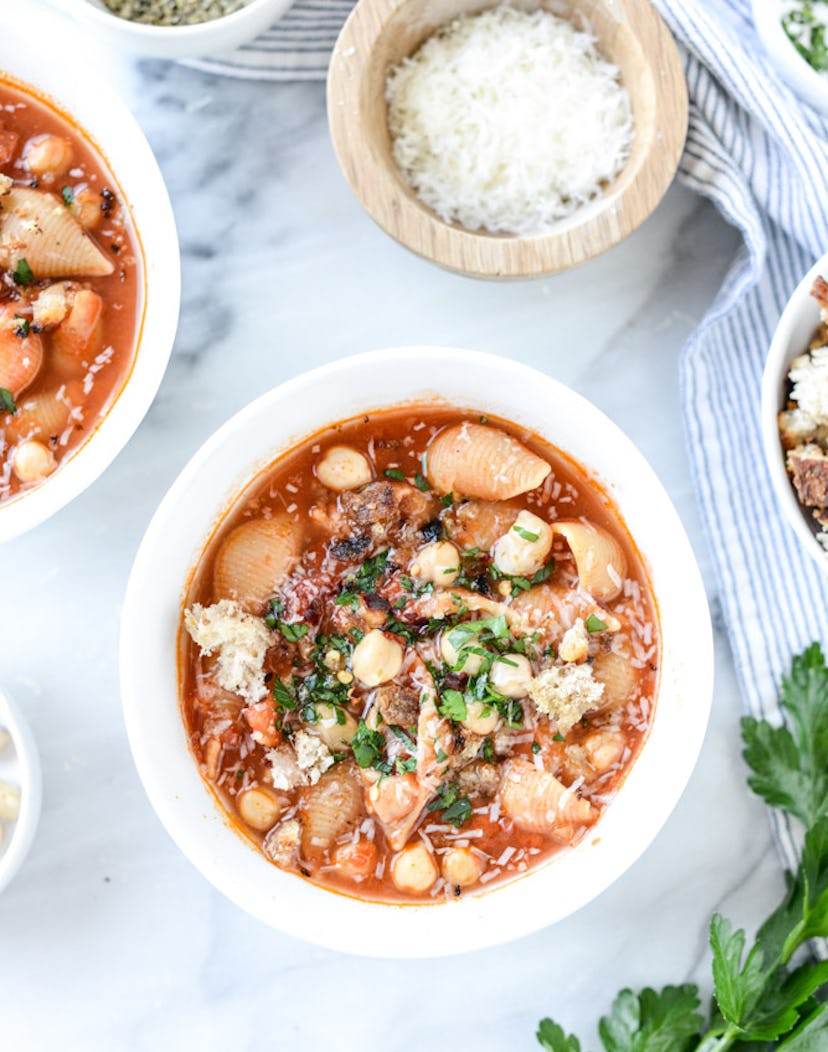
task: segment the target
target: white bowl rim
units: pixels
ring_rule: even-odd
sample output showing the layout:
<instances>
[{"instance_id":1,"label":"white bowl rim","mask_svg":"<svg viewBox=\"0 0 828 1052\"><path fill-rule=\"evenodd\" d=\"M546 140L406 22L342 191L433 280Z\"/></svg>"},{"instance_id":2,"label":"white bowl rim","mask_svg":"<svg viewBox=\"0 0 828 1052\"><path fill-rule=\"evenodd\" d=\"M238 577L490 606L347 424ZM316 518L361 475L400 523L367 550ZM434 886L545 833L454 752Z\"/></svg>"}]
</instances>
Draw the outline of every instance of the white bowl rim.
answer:
<instances>
[{"instance_id":1,"label":"white bowl rim","mask_svg":"<svg viewBox=\"0 0 828 1052\"><path fill-rule=\"evenodd\" d=\"M10 733L20 772L21 808L9 842L0 859L0 894L6 888L22 865L33 844L41 812L42 796L42 775L38 751L34 737L19 707L5 689L0 685L0 727L5 727Z\"/></svg>"},{"instance_id":2,"label":"white bowl rim","mask_svg":"<svg viewBox=\"0 0 828 1052\"><path fill-rule=\"evenodd\" d=\"M712 628L701 576L680 519L655 474L630 440L603 414L581 396L533 368L493 355L447 347L403 347L355 355L293 378L243 408L210 437L187 464L162 501L142 540L129 580L122 615L121 650L121 688L127 732L138 772L157 815L183 852L215 887L245 910L271 926L335 950L384 957L432 957L464 952L508 941L558 921L600 894L644 853L684 792L702 746L711 704L713 673ZM414 359L426 375L452 365L465 375L469 369L541 389L547 402L590 424L583 432L613 439L606 456L623 456L631 487L645 489L649 500L639 515L657 514L670 537L670 558L663 557L658 571L671 573L682 600L656 591L662 622L661 692L650 734L619 795L596 826L597 833L527 875L479 895L468 895L456 903L428 906L369 903L327 891L277 869L233 832L204 784L187 745L179 709L177 672L164 686L151 672L160 668L159 656L175 664L181 597L189 573L160 572L171 543L192 566L213 526L207 521L194 529L198 539L180 540L175 531L183 528L179 510L209 475L224 498L214 513L220 522L229 503L274 455L272 450L258 461L248 455L240 479L237 462L226 468L233 485L215 479L217 459L223 448L260 423L273 421L275 407L294 407L324 384L339 398L355 374L375 377L385 369L396 378ZM663 772L670 784L644 794L643 763L666 733L673 746ZM565 865L575 875L567 901L541 894ZM449 400L516 420L520 413L508 412L490 395ZM611 818L625 811L623 852L607 855ZM351 413L319 415L311 432ZM173 632L175 646L165 637L160 649L146 631L149 625L157 637ZM398 404L420 404L426 399L417 392L396 400ZM172 596L162 597L157 582L173 580ZM665 638L664 611L668 609L675 637ZM359 412L377 408L377 398L363 398ZM676 687L675 697L664 700L668 675ZM274 449L289 449L296 436L274 443ZM662 711L672 713L673 732L668 727ZM266 890L245 886L265 880ZM629 818L636 799L642 806ZM573 456L570 446L554 442Z\"/></svg>"},{"instance_id":3,"label":"white bowl rim","mask_svg":"<svg viewBox=\"0 0 828 1052\"><path fill-rule=\"evenodd\" d=\"M817 539L808 513L799 502L785 466L785 458L778 427L777 415L783 407L782 397L790 361L808 349L809 335L804 341L797 338L794 331L807 324L809 315L813 316L812 335L819 323L819 308L810 293L815 277L828 274L828 252L809 269L799 283L787 303L779 319L771 341L763 373L761 391L761 427L765 457L777 500L787 520L805 549L824 572L828 574L828 553Z\"/></svg>"},{"instance_id":4,"label":"white bowl rim","mask_svg":"<svg viewBox=\"0 0 828 1052\"><path fill-rule=\"evenodd\" d=\"M128 204L137 236L143 265L143 313L138 326L139 337L128 373L108 410L84 441L44 483L0 505L0 544L44 522L87 489L116 458L137 429L152 404L167 367L176 334L180 302L180 255L175 220L163 177L143 131L128 107L103 79L83 67L74 68L71 83L65 84L64 66L49 65L38 50L13 46L26 38L5 27L0 48L0 78L68 116L90 140L106 162ZM132 161L128 167L122 155L128 152ZM110 129L109 141L101 128Z\"/></svg>"}]
</instances>

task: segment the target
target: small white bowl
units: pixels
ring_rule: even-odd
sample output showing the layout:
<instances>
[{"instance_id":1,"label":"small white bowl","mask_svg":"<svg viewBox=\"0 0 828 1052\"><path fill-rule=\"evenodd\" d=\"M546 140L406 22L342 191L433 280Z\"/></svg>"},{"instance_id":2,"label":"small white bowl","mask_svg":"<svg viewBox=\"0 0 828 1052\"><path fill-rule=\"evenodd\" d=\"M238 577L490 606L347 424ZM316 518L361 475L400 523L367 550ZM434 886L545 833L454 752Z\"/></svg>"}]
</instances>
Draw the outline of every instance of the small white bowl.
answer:
<instances>
[{"instance_id":1,"label":"small white bowl","mask_svg":"<svg viewBox=\"0 0 828 1052\"><path fill-rule=\"evenodd\" d=\"M54 4L93 30L107 42L123 49L148 56L172 59L196 58L226 53L252 40L274 24L292 6L293 0L252 0L236 12L200 24L175 26L154 26L128 20L115 14L100 0L51 0Z\"/></svg>"},{"instance_id":2,"label":"small white bowl","mask_svg":"<svg viewBox=\"0 0 828 1052\"><path fill-rule=\"evenodd\" d=\"M786 305L773 335L763 375L761 401L761 422L764 451L776 496L785 515L804 547L824 572L828 573L828 554L816 537L819 527L808 510L800 504L786 467L786 458L779 433L777 415L785 406L787 377L791 360L806 351L820 323L820 313L817 303L810 294L814 279L819 275L828 276L828 253L825 254L804 277Z\"/></svg>"},{"instance_id":3,"label":"small white bowl","mask_svg":"<svg viewBox=\"0 0 828 1052\"><path fill-rule=\"evenodd\" d=\"M90 436L45 483L0 505L0 543L37 526L81 493L109 466L140 424L159 387L169 359L177 327L180 296L180 260L175 221L164 181L152 152L134 116L103 80L96 79L82 63L67 64L65 54L51 51L47 43L35 47L31 37L5 24L0 35L0 72L19 82L16 86L43 95L87 133L107 161L131 213L143 258L144 312L130 374L108 412Z\"/></svg>"},{"instance_id":4,"label":"small white bowl","mask_svg":"<svg viewBox=\"0 0 828 1052\"><path fill-rule=\"evenodd\" d=\"M19 787L21 792L21 807L17 822L3 822L3 839L0 843L0 894L20 868L33 843L41 811L42 785L40 762L34 738L18 707L14 704L9 695L0 688L0 728L5 728L11 735L11 743L0 751L0 781L6 781Z\"/></svg>"},{"instance_id":5,"label":"small white bowl","mask_svg":"<svg viewBox=\"0 0 828 1052\"><path fill-rule=\"evenodd\" d=\"M543 374L504 358L451 348L411 347L349 357L286 382L243 409L206 442L171 487L146 532L131 574L122 615L121 686L127 729L136 765L151 802L171 836L202 874L230 899L269 925L337 950L386 957L428 957L460 953L514 939L555 922L590 901L620 876L651 843L685 789L703 741L711 701L713 664L710 618L700 574L678 515L651 468L627 437L584 398ZM658 700L651 732L627 780L593 831L580 844L517 880L440 906L376 904L326 890L276 868L234 830L199 774L180 711L177 662L182 593L195 562L216 523L234 497L266 465L301 438L333 422L379 408L437 398L512 420L537 432L587 466L615 500L648 567L659 608L663 649Z\"/></svg>"},{"instance_id":6,"label":"small white bowl","mask_svg":"<svg viewBox=\"0 0 828 1052\"><path fill-rule=\"evenodd\" d=\"M753 0L753 13L754 21L763 44L770 57L785 80L800 96L824 114L828 114L828 79L820 74L801 56L787 36L781 24L781 8L777 0Z\"/></svg>"}]
</instances>

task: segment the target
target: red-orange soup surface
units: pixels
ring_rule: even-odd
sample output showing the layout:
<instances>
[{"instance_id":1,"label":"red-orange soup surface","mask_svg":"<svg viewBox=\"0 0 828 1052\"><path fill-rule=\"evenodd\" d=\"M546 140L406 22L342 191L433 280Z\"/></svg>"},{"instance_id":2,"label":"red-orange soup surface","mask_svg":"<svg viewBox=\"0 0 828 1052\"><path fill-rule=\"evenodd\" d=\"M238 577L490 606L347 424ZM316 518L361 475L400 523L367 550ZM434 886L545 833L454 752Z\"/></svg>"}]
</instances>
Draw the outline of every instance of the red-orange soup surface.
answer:
<instances>
[{"instance_id":1,"label":"red-orange soup surface","mask_svg":"<svg viewBox=\"0 0 828 1052\"><path fill-rule=\"evenodd\" d=\"M507 422L434 403L378 412L330 427L301 443L260 474L221 523L198 562L185 605L180 639L182 712L199 769L235 825L275 865L327 887L370 900L440 902L521 874L584 837L618 790L638 754L653 717L658 680L659 638L656 607L641 560L613 504L583 469L542 439Z\"/></svg>"},{"instance_id":2,"label":"red-orange soup surface","mask_svg":"<svg viewBox=\"0 0 828 1052\"><path fill-rule=\"evenodd\" d=\"M88 438L112 404L129 374L136 345L143 296L139 245L118 186L97 148L77 125L46 102L0 79L0 503L42 483Z\"/></svg>"}]
</instances>

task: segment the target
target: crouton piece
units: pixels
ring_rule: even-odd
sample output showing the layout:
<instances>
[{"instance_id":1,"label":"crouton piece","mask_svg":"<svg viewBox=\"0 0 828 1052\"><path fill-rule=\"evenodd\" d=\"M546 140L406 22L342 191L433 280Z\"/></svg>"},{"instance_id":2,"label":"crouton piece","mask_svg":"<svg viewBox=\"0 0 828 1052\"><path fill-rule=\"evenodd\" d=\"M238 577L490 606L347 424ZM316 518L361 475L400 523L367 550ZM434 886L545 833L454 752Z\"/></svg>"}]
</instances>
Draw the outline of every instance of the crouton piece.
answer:
<instances>
[{"instance_id":1,"label":"crouton piece","mask_svg":"<svg viewBox=\"0 0 828 1052\"><path fill-rule=\"evenodd\" d=\"M266 691L264 661L267 651L273 643L273 637L261 618L245 613L238 603L225 599L206 608L197 603L185 613L185 627L203 654L208 656L218 651L217 683L222 687L241 696L251 705L256 703Z\"/></svg>"},{"instance_id":2,"label":"crouton piece","mask_svg":"<svg viewBox=\"0 0 828 1052\"><path fill-rule=\"evenodd\" d=\"M565 735L586 713L599 707L603 699L605 690L604 685L595 680L591 666L585 664L579 665L569 663L562 666L554 666L540 673L533 681L529 689L529 696L540 712L544 713L554 720L559 732Z\"/></svg>"}]
</instances>

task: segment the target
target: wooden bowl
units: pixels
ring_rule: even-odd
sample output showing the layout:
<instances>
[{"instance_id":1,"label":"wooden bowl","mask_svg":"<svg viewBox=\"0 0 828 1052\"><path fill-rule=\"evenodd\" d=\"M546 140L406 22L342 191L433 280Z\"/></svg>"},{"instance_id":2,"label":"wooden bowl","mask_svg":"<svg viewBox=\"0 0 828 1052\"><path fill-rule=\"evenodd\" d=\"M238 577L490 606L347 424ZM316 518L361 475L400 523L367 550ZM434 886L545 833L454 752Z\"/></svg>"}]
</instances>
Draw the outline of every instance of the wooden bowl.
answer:
<instances>
[{"instance_id":1,"label":"wooden bowl","mask_svg":"<svg viewBox=\"0 0 828 1052\"><path fill-rule=\"evenodd\" d=\"M472 276L492 278L528 277L556 272L584 262L620 242L647 218L662 198L675 174L686 134L688 110L687 89L675 42L649 0L531 0L520 5L530 9L542 6L595 34L601 54L618 66L631 99L634 121L634 140L628 163L602 196L559 222L551 232L530 236L472 232L456 224L446 223L416 197L392 158L384 85L389 71L423 42L436 28L457 16L495 6L480 0L359 0L340 33L331 61L327 92L329 121L334 147L345 177L365 210L385 231L410 250L445 267Z\"/></svg>"}]
</instances>

